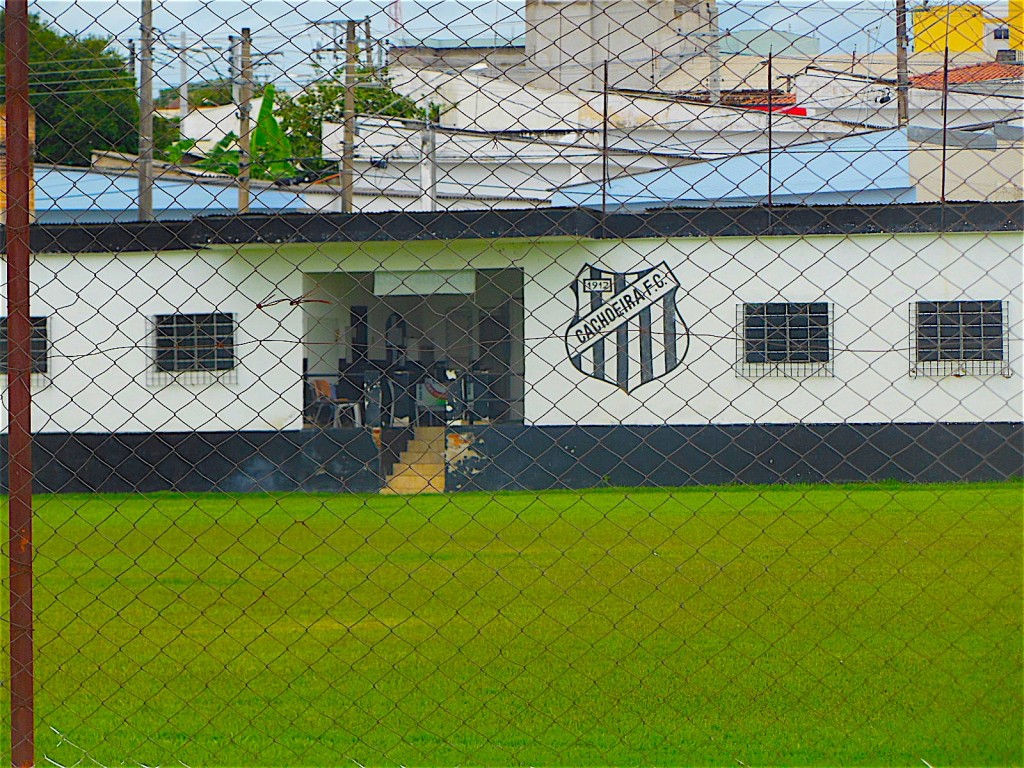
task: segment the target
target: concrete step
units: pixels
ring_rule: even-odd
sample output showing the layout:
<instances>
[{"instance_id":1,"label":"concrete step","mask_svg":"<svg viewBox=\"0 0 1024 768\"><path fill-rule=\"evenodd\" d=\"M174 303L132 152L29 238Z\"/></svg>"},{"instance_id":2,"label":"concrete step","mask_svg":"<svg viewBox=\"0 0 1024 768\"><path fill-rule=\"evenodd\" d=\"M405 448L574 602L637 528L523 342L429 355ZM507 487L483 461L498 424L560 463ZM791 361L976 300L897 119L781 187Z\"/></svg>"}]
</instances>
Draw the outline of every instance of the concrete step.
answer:
<instances>
[{"instance_id":1,"label":"concrete step","mask_svg":"<svg viewBox=\"0 0 1024 768\"><path fill-rule=\"evenodd\" d=\"M443 428L425 427L416 427L412 442L416 442L435 447L440 450L444 450L446 436Z\"/></svg>"},{"instance_id":2,"label":"concrete step","mask_svg":"<svg viewBox=\"0 0 1024 768\"><path fill-rule=\"evenodd\" d=\"M412 439L407 444L404 450L410 453L426 452L443 453L445 448L445 444L442 440L429 442L418 439Z\"/></svg>"},{"instance_id":3,"label":"concrete step","mask_svg":"<svg viewBox=\"0 0 1024 768\"><path fill-rule=\"evenodd\" d=\"M445 466L443 462L434 462L430 463L424 462L411 463L399 462L393 466L390 478L402 476L411 476L432 479L430 478L444 477L445 470Z\"/></svg>"},{"instance_id":4,"label":"concrete step","mask_svg":"<svg viewBox=\"0 0 1024 768\"><path fill-rule=\"evenodd\" d=\"M429 480L422 477L407 476L389 478L388 484L381 490L381 494L397 494L444 493L444 476Z\"/></svg>"},{"instance_id":5,"label":"concrete step","mask_svg":"<svg viewBox=\"0 0 1024 768\"><path fill-rule=\"evenodd\" d=\"M381 493L392 494L444 493L445 488L445 427L416 427L413 439L409 441L399 460L394 466Z\"/></svg>"},{"instance_id":6,"label":"concrete step","mask_svg":"<svg viewBox=\"0 0 1024 768\"><path fill-rule=\"evenodd\" d=\"M399 463L410 465L425 464L444 464L445 458L443 454L437 452L417 453L407 453L403 452L399 458Z\"/></svg>"}]
</instances>

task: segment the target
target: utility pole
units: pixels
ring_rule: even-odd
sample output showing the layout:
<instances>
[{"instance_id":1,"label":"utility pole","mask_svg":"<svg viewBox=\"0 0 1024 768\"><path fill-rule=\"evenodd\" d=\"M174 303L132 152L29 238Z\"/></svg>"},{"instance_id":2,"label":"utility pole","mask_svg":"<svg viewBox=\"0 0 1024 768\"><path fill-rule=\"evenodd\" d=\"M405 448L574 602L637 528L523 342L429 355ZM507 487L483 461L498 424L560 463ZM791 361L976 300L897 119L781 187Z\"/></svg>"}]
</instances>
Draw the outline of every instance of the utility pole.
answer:
<instances>
[{"instance_id":1,"label":"utility pole","mask_svg":"<svg viewBox=\"0 0 1024 768\"><path fill-rule=\"evenodd\" d=\"M343 154L341 171L342 191L342 213L351 213L353 209L354 175L354 146L356 125L354 92L358 51L356 35L356 21L348 20L346 26L346 54L344 88Z\"/></svg>"},{"instance_id":2,"label":"utility pole","mask_svg":"<svg viewBox=\"0 0 1024 768\"><path fill-rule=\"evenodd\" d=\"M137 73L137 59L136 48L134 39L129 39L128 42L129 68L133 82Z\"/></svg>"},{"instance_id":3,"label":"utility pole","mask_svg":"<svg viewBox=\"0 0 1024 768\"><path fill-rule=\"evenodd\" d=\"M432 123L428 118L421 131L421 161L420 166L421 210L428 211L437 211L437 199L436 132Z\"/></svg>"},{"instance_id":4,"label":"utility pole","mask_svg":"<svg viewBox=\"0 0 1024 768\"><path fill-rule=\"evenodd\" d=\"M138 170L138 220L149 221L153 220L153 130L154 114L152 89L153 85L153 33L152 0L141 0L141 65L139 101L140 112Z\"/></svg>"},{"instance_id":5,"label":"utility pole","mask_svg":"<svg viewBox=\"0 0 1024 768\"><path fill-rule=\"evenodd\" d=\"M601 196L601 208L603 217L607 215L607 191L609 179L609 61L605 59L603 66L602 111L602 173Z\"/></svg>"},{"instance_id":6,"label":"utility pole","mask_svg":"<svg viewBox=\"0 0 1024 768\"><path fill-rule=\"evenodd\" d=\"M896 0L896 48L898 124L901 128L909 123L909 86L907 20L907 13L906 0Z\"/></svg>"},{"instance_id":7,"label":"utility pole","mask_svg":"<svg viewBox=\"0 0 1024 768\"><path fill-rule=\"evenodd\" d=\"M948 132L948 107L949 85L949 47L947 38L944 53L943 77L941 111L942 119L941 181L940 186L940 200L941 204L946 204L947 174ZM948 10L947 12L947 31L948 29Z\"/></svg>"},{"instance_id":8,"label":"utility pole","mask_svg":"<svg viewBox=\"0 0 1024 768\"><path fill-rule=\"evenodd\" d=\"M367 69L372 71L374 68L374 44L371 27L371 21L368 15L364 20L365 49L366 65Z\"/></svg>"},{"instance_id":9,"label":"utility pole","mask_svg":"<svg viewBox=\"0 0 1024 768\"><path fill-rule=\"evenodd\" d=\"M239 139L238 212L243 214L248 212L250 200L251 144L251 113L252 81L251 34L249 28L243 28L241 33L240 52L240 67L241 73L239 111Z\"/></svg>"},{"instance_id":10,"label":"utility pole","mask_svg":"<svg viewBox=\"0 0 1024 768\"><path fill-rule=\"evenodd\" d=\"M707 50L710 61L709 89L709 100L711 105L721 105L721 62L719 16L717 9L717 4L715 0L710 0L707 4L709 14L710 40Z\"/></svg>"},{"instance_id":11,"label":"utility pole","mask_svg":"<svg viewBox=\"0 0 1024 768\"><path fill-rule=\"evenodd\" d=\"M234 35L229 35L228 40L228 51L229 77L231 84L231 93L232 103L236 104L240 104L240 94L238 64L238 40Z\"/></svg>"},{"instance_id":12,"label":"utility pole","mask_svg":"<svg viewBox=\"0 0 1024 768\"><path fill-rule=\"evenodd\" d=\"M772 49L770 47L767 62L768 91L767 96L767 160L766 164L767 176L767 205L770 209L773 204L773 125L774 111L773 90L774 86L773 57Z\"/></svg>"},{"instance_id":13,"label":"utility pole","mask_svg":"<svg viewBox=\"0 0 1024 768\"><path fill-rule=\"evenodd\" d=\"M186 31L180 32L180 47L179 51L180 65L179 108L179 116L183 120L188 116L189 110L189 71L187 55L188 51L186 36Z\"/></svg>"}]
</instances>

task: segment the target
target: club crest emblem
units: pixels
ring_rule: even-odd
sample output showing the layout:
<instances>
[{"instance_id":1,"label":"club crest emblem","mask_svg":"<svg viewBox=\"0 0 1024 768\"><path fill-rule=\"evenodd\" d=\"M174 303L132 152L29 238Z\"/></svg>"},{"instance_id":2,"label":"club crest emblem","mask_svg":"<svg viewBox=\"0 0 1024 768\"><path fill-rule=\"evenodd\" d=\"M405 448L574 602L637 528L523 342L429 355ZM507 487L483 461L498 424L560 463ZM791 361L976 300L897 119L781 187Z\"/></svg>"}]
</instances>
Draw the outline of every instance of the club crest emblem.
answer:
<instances>
[{"instance_id":1,"label":"club crest emblem","mask_svg":"<svg viewBox=\"0 0 1024 768\"><path fill-rule=\"evenodd\" d=\"M628 273L611 272L586 264L573 281L576 304L576 312L566 331L565 342L569 361L583 374L607 382L628 392L671 373L683 362L689 347L689 331L678 310L677 295L680 285L666 262L655 267Z\"/></svg>"}]
</instances>

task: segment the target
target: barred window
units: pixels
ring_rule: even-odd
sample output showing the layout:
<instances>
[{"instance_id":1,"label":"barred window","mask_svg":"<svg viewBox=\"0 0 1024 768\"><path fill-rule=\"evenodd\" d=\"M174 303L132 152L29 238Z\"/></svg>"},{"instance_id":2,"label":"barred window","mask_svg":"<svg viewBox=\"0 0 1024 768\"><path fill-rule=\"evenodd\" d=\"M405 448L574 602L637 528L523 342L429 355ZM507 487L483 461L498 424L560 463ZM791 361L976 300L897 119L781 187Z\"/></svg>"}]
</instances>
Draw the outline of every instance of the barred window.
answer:
<instances>
[{"instance_id":1,"label":"barred window","mask_svg":"<svg viewBox=\"0 0 1024 768\"><path fill-rule=\"evenodd\" d=\"M1008 365L1006 353L1008 330L1006 309L1002 300L983 300L979 301L920 301L911 305L912 351L912 374L925 375L1008 374Z\"/></svg>"},{"instance_id":2,"label":"barred window","mask_svg":"<svg viewBox=\"0 0 1024 768\"><path fill-rule=\"evenodd\" d=\"M229 313L208 313L204 314L184 314L160 315L155 318L155 347L154 364L157 371L167 373L194 372L218 372L232 370L235 366L234 317Z\"/></svg>"},{"instance_id":3,"label":"barred window","mask_svg":"<svg viewBox=\"0 0 1024 768\"><path fill-rule=\"evenodd\" d=\"M794 303L789 302L745 303L738 308L738 374L745 376L828 376L832 374L831 315L830 304L826 302Z\"/></svg>"},{"instance_id":4,"label":"barred window","mask_svg":"<svg viewBox=\"0 0 1024 768\"><path fill-rule=\"evenodd\" d=\"M31 323L30 342L30 372L35 373L47 373L49 345L48 332L48 317L33 317L29 319ZM8 374L8 319L4 316L0 321L0 374Z\"/></svg>"}]
</instances>

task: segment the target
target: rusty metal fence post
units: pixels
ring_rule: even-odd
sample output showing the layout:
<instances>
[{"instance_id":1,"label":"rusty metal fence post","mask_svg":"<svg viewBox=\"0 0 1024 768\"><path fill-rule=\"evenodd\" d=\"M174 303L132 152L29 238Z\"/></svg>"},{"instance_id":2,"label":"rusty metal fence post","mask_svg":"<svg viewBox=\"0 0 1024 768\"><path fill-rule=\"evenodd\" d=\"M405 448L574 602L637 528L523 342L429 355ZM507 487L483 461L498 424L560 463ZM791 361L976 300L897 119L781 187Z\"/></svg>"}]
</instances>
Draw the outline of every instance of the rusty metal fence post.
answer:
<instances>
[{"instance_id":1,"label":"rusty metal fence post","mask_svg":"<svg viewBox=\"0 0 1024 768\"><path fill-rule=\"evenodd\" d=\"M29 235L29 205L31 166L29 87L28 81L29 57L27 0L6 0L6 147L7 151L6 244L7 269L8 337L9 565L10 613L10 690L12 764L17 767L34 765L34 711L32 565L32 462L29 279L30 250Z\"/></svg>"}]
</instances>

